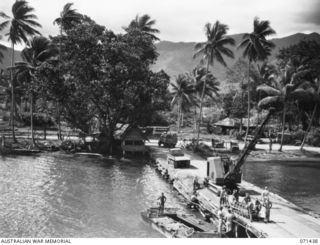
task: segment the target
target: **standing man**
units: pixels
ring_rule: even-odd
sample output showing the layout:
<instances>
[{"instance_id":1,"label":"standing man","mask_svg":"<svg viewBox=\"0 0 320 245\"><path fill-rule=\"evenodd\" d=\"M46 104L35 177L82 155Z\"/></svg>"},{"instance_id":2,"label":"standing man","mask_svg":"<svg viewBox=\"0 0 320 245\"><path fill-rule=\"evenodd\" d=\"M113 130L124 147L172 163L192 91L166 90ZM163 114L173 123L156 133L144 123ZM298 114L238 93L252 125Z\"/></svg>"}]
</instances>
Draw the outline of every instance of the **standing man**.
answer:
<instances>
[{"instance_id":1,"label":"standing man","mask_svg":"<svg viewBox=\"0 0 320 245\"><path fill-rule=\"evenodd\" d=\"M194 179L193 186L193 190L195 194L196 191L197 190L201 187L200 186L198 180L198 179L197 175Z\"/></svg>"},{"instance_id":2,"label":"standing man","mask_svg":"<svg viewBox=\"0 0 320 245\"><path fill-rule=\"evenodd\" d=\"M233 194L233 199L235 203L239 202L239 193L237 189L235 189L234 188L233 192L232 196Z\"/></svg>"},{"instance_id":3,"label":"standing man","mask_svg":"<svg viewBox=\"0 0 320 245\"><path fill-rule=\"evenodd\" d=\"M234 216L232 212L231 213L231 209L228 209L228 214L226 216L226 231L228 232L232 231L233 222Z\"/></svg>"},{"instance_id":4,"label":"standing man","mask_svg":"<svg viewBox=\"0 0 320 245\"><path fill-rule=\"evenodd\" d=\"M227 195L226 186L224 186L223 185L222 190L220 194L220 206L222 206L226 204L227 202Z\"/></svg>"},{"instance_id":5,"label":"standing man","mask_svg":"<svg viewBox=\"0 0 320 245\"><path fill-rule=\"evenodd\" d=\"M270 200L268 199L267 198L264 202L263 206L265 207L265 220L264 218L265 223L269 223L270 221L270 213L272 206L272 204Z\"/></svg>"},{"instance_id":6,"label":"standing man","mask_svg":"<svg viewBox=\"0 0 320 245\"><path fill-rule=\"evenodd\" d=\"M251 202L251 198L248 192L247 194L246 192L245 197L243 200L246 205L247 205Z\"/></svg>"},{"instance_id":7,"label":"standing man","mask_svg":"<svg viewBox=\"0 0 320 245\"><path fill-rule=\"evenodd\" d=\"M220 207L217 215L218 217L218 231L221 235L222 234L222 230L224 215L222 209L223 211L223 207L221 205Z\"/></svg>"},{"instance_id":8,"label":"standing man","mask_svg":"<svg viewBox=\"0 0 320 245\"><path fill-rule=\"evenodd\" d=\"M160 200L159 211L159 212L163 214L164 213L165 203L167 198L166 197L163 192L160 197L157 199Z\"/></svg>"},{"instance_id":9,"label":"standing man","mask_svg":"<svg viewBox=\"0 0 320 245\"><path fill-rule=\"evenodd\" d=\"M266 202L264 201L269 200L269 191L267 185L262 193L262 197L261 195L262 199L262 202Z\"/></svg>"}]
</instances>

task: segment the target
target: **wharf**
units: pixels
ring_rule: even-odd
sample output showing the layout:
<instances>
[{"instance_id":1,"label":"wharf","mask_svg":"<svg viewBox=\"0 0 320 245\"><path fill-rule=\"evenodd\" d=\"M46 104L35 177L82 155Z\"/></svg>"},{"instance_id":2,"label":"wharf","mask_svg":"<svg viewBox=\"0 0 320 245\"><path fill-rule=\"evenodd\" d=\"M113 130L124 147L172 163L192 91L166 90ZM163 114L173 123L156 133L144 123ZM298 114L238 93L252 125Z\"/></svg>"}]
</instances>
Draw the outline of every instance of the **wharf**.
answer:
<instances>
[{"instance_id":1,"label":"wharf","mask_svg":"<svg viewBox=\"0 0 320 245\"><path fill-rule=\"evenodd\" d=\"M270 200L273 204L270 217L270 223L265 223L262 221L256 221L250 222L250 220L236 214L236 222L240 223L246 227L251 233L259 237L282 238L320 238L320 219L316 215L312 215L308 213L301 208L277 195L273 193L270 193ZM193 193L193 183L194 177L198 177L200 184L206 176L207 165L205 160L198 156L187 152L186 154L191 157L191 167L187 169L174 169L174 167L167 162L167 157L168 149L155 146L151 146L151 157L156 160L161 171L166 173L170 179L175 179L176 184L175 188L188 200L191 200L191 196ZM202 204L210 207L213 214L217 212L219 200L218 196L207 188L197 191L200 197L199 201ZM263 190L260 188L243 180L239 187L250 194L252 199L259 199Z\"/></svg>"}]
</instances>

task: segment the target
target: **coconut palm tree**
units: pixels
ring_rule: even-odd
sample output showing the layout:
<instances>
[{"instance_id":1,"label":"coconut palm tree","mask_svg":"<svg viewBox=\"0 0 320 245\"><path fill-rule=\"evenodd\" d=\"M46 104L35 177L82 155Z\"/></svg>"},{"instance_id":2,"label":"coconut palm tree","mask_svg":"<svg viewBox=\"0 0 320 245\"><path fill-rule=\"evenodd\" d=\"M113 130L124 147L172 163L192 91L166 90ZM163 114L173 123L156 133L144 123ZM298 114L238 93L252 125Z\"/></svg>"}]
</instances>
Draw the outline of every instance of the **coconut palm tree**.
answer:
<instances>
[{"instance_id":1,"label":"coconut palm tree","mask_svg":"<svg viewBox=\"0 0 320 245\"><path fill-rule=\"evenodd\" d=\"M205 82L205 92L204 97L210 98L212 100L216 100L216 97L219 97L219 87L220 83L219 82L213 75L210 71L207 71L207 69L203 67L197 67L193 69L192 74L193 82L196 96L199 102L201 100L201 96L204 84ZM198 104L196 104L195 111L195 126L197 123L197 117L196 119L197 114L196 109L198 106ZM201 117L200 120L202 119Z\"/></svg>"},{"instance_id":2,"label":"coconut palm tree","mask_svg":"<svg viewBox=\"0 0 320 245\"><path fill-rule=\"evenodd\" d=\"M305 144L307 138L312 126L312 124L314 120L316 112L318 109L320 101L320 81L318 78L313 86L308 86L308 88L310 92L310 99L311 97L314 103L313 111L311 117L306 131L302 142L300 148L302 151Z\"/></svg>"},{"instance_id":3,"label":"coconut palm tree","mask_svg":"<svg viewBox=\"0 0 320 245\"><path fill-rule=\"evenodd\" d=\"M27 43L27 47L23 49L21 53L24 62L16 62L15 67L18 76L20 80L22 80L26 83L25 87L26 87L30 97L30 112L31 132L31 136L33 145L35 145L34 132L33 122L34 98L36 91L36 84L37 78L35 74L37 70L44 62L48 61L54 57L57 53L55 48L47 38L41 36L37 36Z\"/></svg>"},{"instance_id":4,"label":"coconut palm tree","mask_svg":"<svg viewBox=\"0 0 320 245\"><path fill-rule=\"evenodd\" d=\"M78 13L76 9L72 9L72 7L73 3L68 3L64 5L63 9L60 13L60 17L56 18L53 23L58 25L60 30L59 47L59 65L61 65L61 52L62 40L63 32L65 32L73 27L77 24L81 23L82 19L82 14ZM58 100L57 105L58 113L58 138L61 139L61 132L60 111L60 104ZM60 68L59 70L59 80L60 78Z\"/></svg>"},{"instance_id":5,"label":"coconut palm tree","mask_svg":"<svg viewBox=\"0 0 320 245\"><path fill-rule=\"evenodd\" d=\"M248 86L247 90L248 96L248 120L245 141L246 142L249 131L250 121L250 100L251 102L250 93L250 66L252 62L262 61L266 59L270 55L271 51L275 46L272 42L266 39L269 36L275 34L275 32L270 26L270 21L259 20L256 16L253 23L253 32L244 34L242 39L243 39L239 46L239 47L244 49L243 53L243 57L248 57Z\"/></svg>"},{"instance_id":6,"label":"coconut palm tree","mask_svg":"<svg viewBox=\"0 0 320 245\"><path fill-rule=\"evenodd\" d=\"M266 61L263 61L263 62L259 64L259 63L256 64L256 68L253 68L253 72L250 73L252 81L254 81L255 84L256 85L251 87L251 92L255 91L256 88L254 87L264 84L270 85L272 83L273 79L273 78L277 72L276 67ZM260 119L260 111L258 108L257 113L257 125L259 125ZM255 95L258 100L258 103L260 100L260 94L258 91L256 95Z\"/></svg>"},{"instance_id":7,"label":"coconut palm tree","mask_svg":"<svg viewBox=\"0 0 320 245\"><path fill-rule=\"evenodd\" d=\"M9 32L7 33L8 39L11 43L12 52L11 55L11 67L15 66L14 65L14 49L16 44L24 42L25 44L28 40L28 37L41 33L36 29L42 26L36 21L37 17L34 13L33 15L34 9L30 6L29 6L28 2L24 0L18 0L20 1L15 1L12 7L12 17L8 16L4 12L0 12L0 16L6 20L0 24L0 30L2 30L9 26ZM15 97L13 79L14 77L13 70L11 70L11 114L12 136L14 141L16 142L15 134L14 129L14 119Z\"/></svg>"},{"instance_id":8,"label":"coconut palm tree","mask_svg":"<svg viewBox=\"0 0 320 245\"><path fill-rule=\"evenodd\" d=\"M304 101L310 97L310 91L306 89L306 83L309 83L301 78L308 72L303 68L297 70L292 67L288 64L278 75L276 78L275 76L271 85L264 84L257 87L257 91L263 93L264 97L259 101L258 106L263 109L273 107L282 110L282 127L281 142L280 146L279 151L282 151L284 136L286 117L287 109L290 104L295 101Z\"/></svg>"},{"instance_id":9,"label":"coconut palm tree","mask_svg":"<svg viewBox=\"0 0 320 245\"><path fill-rule=\"evenodd\" d=\"M193 68L192 74L196 93L199 98L200 99L203 87L205 81L205 97L209 97L213 99L215 96L219 96L219 87L220 83L219 82L213 75L210 71L207 71L207 69L203 67L198 67L194 69Z\"/></svg>"},{"instance_id":10,"label":"coconut palm tree","mask_svg":"<svg viewBox=\"0 0 320 245\"><path fill-rule=\"evenodd\" d=\"M153 27L156 23L156 21L155 20L151 20L151 18L149 15L145 14L139 17L139 15L136 15L135 19L131 21L128 27L124 27L124 30L128 31L131 29L138 29L145 34L149 35L152 39L157 40L159 40L159 38L154 35L159 33L161 32L157 29L153 28Z\"/></svg>"},{"instance_id":11,"label":"coconut palm tree","mask_svg":"<svg viewBox=\"0 0 320 245\"><path fill-rule=\"evenodd\" d=\"M226 46L231 45L235 45L235 42L233 38L226 36L228 29L229 29L227 25L223 24L217 21L212 25L208 22L205 26L205 34L207 39L205 42L197 43L194 48L195 52L193 58L201 57L200 64L206 64L206 68L207 74L209 70L209 66L214 66L214 60L223 65L227 66L223 56L228 56L226 57L234 58L234 53ZM199 142L200 128L200 123L202 116L203 98L204 100L206 85L206 79L204 81L201 93L200 102L200 108L198 124L197 131L197 142Z\"/></svg>"},{"instance_id":12,"label":"coconut palm tree","mask_svg":"<svg viewBox=\"0 0 320 245\"><path fill-rule=\"evenodd\" d=\"M72 7L73 3L68 3L64 5L63 9L60 13L60 17L54 20L54 24L57 24L60 28L60 33L61 37L64 31L65 32L73 27L74 27L75 24L77 24L81 23L82 17L82 15L81 14L76 11L78 10L72 9Z\"/></svg>"},{"instance_id":13,"label":"coconut palm tree","mask_svg":"<svg viewBox=\"0 0 320 245\"><path fill-rule=\"evenodd\" d=\"M174 83L170 83L171 87L172 85L172 90L171 94L173 98L171 102L171 106L177 105L177 130L179 134L180 128L182 111L187 109L187 108L192 106L195 102L194 92L195 92L193 84L192 84L190 76L187 74L179 74Z\"/></svg>"}]
</instances>

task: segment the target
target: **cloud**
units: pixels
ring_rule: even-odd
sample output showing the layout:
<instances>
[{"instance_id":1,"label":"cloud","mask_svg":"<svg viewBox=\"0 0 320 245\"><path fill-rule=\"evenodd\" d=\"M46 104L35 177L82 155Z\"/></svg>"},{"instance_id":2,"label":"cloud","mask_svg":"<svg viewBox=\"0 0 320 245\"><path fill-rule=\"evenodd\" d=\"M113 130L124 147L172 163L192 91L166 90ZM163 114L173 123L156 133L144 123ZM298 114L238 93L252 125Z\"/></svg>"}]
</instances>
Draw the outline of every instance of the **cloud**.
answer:
<instances>
[{"instance_id":1,"label":"cloud","mask_svg":"<svg viewBox=\"0 0 320 245\"><path fill-rule=\"evenodd\" d=\"M220 0L115 0L72 0L74 7L80 12L89 16L99 24L104 25L109 29L116 33L123 32L122 27L127 25L137 14L149 14L152 18L156 20L156 28L162 32L159 35L160 39L174 41L204 41L203 26L208 22L214 23L217 19L230 27L229 33L234 34L252 31L252 23L255 16L259 17L263 20L270 20L272 27L277 31L277 37L280 37L298 32L304 32L319 31L318 26L320 22L320 0ZM35 13L43 27L40 32L45 36L58 34L58 27L53 24L53 20L58 17L63 7L70 0L28 0L31 6L35 8ZM0 0L0 10L10 14L11 7L15 0Z\"/></svg>"},{"instance_id":2,"label":"cloud","mask_svg":"<svg viewBox=\"0 0 320 245\"><path fill-rule=\"evenodd\" d=\"M313 24L319 26L320 26L320 1L318 0L312 0L311 3L307 9L306 7L306 9L300 17L300 20L305 23L308 24Z\"/></svg>"}]
</instances>

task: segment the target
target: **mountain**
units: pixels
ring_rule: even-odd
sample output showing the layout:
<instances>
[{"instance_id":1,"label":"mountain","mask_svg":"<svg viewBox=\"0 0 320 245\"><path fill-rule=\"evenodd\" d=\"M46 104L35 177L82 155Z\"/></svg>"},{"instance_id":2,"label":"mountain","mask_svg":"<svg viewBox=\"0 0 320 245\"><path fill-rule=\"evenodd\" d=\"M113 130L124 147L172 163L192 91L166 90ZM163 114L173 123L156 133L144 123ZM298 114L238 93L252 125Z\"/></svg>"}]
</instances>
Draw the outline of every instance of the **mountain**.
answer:
<instances>
[{"instance_id":1,"label":"mountain","mask_svg":"<svg viewBox=\"0 0 320 245\"><path fill-rule=\"evenodd\" d=\"M12 49L10 48L6 48L8 49L2 52L4 57L0 63L0 69L6 69L6 68L11 66L11 55ZM22 59L20 53L20 51L16 51L15 49L15 61L21 61Z\"/></svg>"},{"instance_id":2,"label":"mountain","mask_svg":"<svg viewBox=\"0 0 320 245\"><path fill-rule=\"evenodd\" d=\"M178 42L162 41L156 44L157 51L159 55L157 62L152 67L153 71L158 71L162 69L174 79L178 74L182 73L191 72L193 68L199 64L199 59L194 60L192 57L194 52L194 48L195 42ZM271 39L275 43L276 47L273 51L269 61L275 60L275 58L280 49L296 44L303 40L309 41L313 40L320 43L320 34L318 33L305 34L301 33L298 33L293 35L281 38ZM236 40L236 46L231 48L234 50L235 59L226 58L225 60L229 68L226 68L216 62L213 72L216 77L221 81L223 81L225 77L225 73L242 55L242 50L237 49L237 45L241 42L243 34L238 34L230 36ZM11 65L11 50L9 47L4 53L4 58L0 64L0 69L3 69ZM20 51L15 51L15 61L21 61Z\"/></svg>"},{"instance_id":3,"label":"mountain","mask_svg":"<svg viewBox=\"0 0 320 245\"><path fill-rule=\"evenodd\" d=\"M181 73L191 72L193 68L199 64L199 59L194 60L192 57L194 52L194 48L195 42L178 42L162 41L156 44L159 55L158 59L156 63L152 68L154 71L158 71L162 69L170 75L172 80L176 76ZM320 34L316 33L306 34L298 33L293 35L281 38L270 39L275 43L276 47L273 51L271 57L269 57L270 62L276 59L275 58L280 49L296 44L303 40L309 41L314 40L320 43ZM223 81L225 77L225 73L227 69L232 67L232 66L242 55L242 50L237 49L237 45L241 42L243 34L238 34L234 35L229 35L234 38L236 42L236 46L231 48L234 51L235 59L225 58L228 68L226 68L216 62L213 72L216 77L221 81Z\"/></svg>"}]
</instances>

